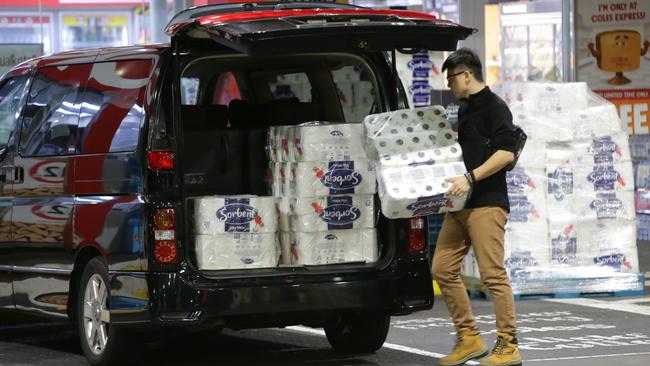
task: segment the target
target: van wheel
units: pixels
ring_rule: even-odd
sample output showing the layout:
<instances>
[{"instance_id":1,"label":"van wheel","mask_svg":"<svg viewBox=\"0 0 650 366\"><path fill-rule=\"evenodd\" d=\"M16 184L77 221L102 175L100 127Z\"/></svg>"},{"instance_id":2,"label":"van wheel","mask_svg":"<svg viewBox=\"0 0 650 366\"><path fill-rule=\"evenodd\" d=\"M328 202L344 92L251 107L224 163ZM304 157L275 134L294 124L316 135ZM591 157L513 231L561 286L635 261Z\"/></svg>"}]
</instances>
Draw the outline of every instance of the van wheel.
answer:
<instances>
[{"instance_id":1,"label":"van wheel","mask_svg":"<svg viewBox=\"0 0 650 366\"><path fill-rule=\"evenodd\" d=\"M371 353L381 348L387 336L390 323L390 315L383 311L379 310L364 310L364 311L342 314L337 322L330 326L324 328L327 338L330 344L335 350L345 353Z\"/></svg>"},{"instance_id":2,"label":"van wheel","mask_svg":"<svg viewBox=\"0 0 650 366\"><path fill-rule=\"evenodd\" d=\"M92 258L85 267L79 284L77 304L77 321L81 344L84 354L91 365L96 366L108 365L114 360L119 341L117 331L110 321L110 294L108 272L100 258Z\"/></svg>"}]
</instances>

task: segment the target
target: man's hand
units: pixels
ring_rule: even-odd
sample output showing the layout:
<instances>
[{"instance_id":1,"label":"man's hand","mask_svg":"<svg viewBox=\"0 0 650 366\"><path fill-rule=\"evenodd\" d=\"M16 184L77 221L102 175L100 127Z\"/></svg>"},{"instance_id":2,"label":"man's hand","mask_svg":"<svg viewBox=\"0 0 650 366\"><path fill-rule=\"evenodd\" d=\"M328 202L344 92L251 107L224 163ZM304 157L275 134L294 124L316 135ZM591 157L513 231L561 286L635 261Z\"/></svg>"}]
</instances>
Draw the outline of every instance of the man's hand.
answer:
<instances>
[{"instance_id":1,"label":"man's hand","mask_svg":"<svg viewBox=\"0 0 650 366\"><path fill-rule=\"evenodd\" d=\"M451 186L447 192L448 195L457 196L461 196L467 193L470 189L470 183L465 176L459 176L457 177L446 178L445 181L451 183Z\"/></svg>"}]
</instances>

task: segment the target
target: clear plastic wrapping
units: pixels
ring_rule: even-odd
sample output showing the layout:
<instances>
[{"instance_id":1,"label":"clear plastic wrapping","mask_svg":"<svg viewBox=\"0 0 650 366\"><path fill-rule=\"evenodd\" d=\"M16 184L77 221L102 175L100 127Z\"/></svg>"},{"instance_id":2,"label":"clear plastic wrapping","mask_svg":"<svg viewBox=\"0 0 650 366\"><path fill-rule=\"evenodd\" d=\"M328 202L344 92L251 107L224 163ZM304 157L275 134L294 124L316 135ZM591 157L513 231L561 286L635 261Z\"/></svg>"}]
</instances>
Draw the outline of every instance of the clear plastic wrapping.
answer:
<instances>
[{"instance_id":1,"label":"clear plastic wrapping","mask_svg":"<svg viewBox=\"0 0 650 366\"><path fill-rule=\"evenodd\" d=\"M292 264L299 264L312 265L349 262L365 262L370 263L376 261L378 257L377 234L375 229L359 229L355 230L338 230L311 232L291 232Z\"/></svg>"},{"instance_id":2,"label":"clear plastic wrapping","mask_svg":"<svg viewBox=\"0 0 650 366\"><path fill-rule=\"evenodd\" d=\"M467 196L456 197L445 195L451 185L444 179L461 176L466 172L462 157L462 151L449 122L444 107L434 106L409 110L400 110L367 116L364 122L367 154L378 161L378 189L383 214L390 218L405 218L461 210L464 206Z\"/></svg>"},{"instance_id":3,"label":"clear plastic wrapping","mask_svg":"<svg viewBox=\"0 0 650 366\"><path fill-rule=\"evenodd\" d=\"M198 268L202 270L212 270L256 268L273 267L277 266L280 254L280 246L276 232L271 233L260 234L244 233L229 233L218 235L195 235L195 245Z\"/></svg>"},{"instance_id":4,"label":"clear plastic wrapping","mask_svg":"<svg viewBox=\"0 0 650 366\"><path fill-rule=\"evenodd\" d=\"M631 160L630 145L613 105L591 92L581 83L554 84L550 83L507 83L493 89L511 104L515 121L528 133L530 138L515 169L506 175L511 208L505 235L505 264L515 294L529 294L606 292L644 289L639 273L636 244L635 175ZM463 274L468 278L477 278L476 264L469 258L463 264ZM645 145L638 141L635 154L646 154Z\"/></svg>"},{"instance_id":5,"label":"clear plastic wrapping","mask_svg":"<svg viewBox=\"0 0 650 366\"><path fill-rule=\"evenodd\" d=\"M336 196L306 197L300 197L292 198L290 202L291 220L291 227L292 231L301 232L308 232L334 230L349 229L362 229L373 228L375 223L374 212L374 195L338 195Z\"/></svg>"}]
</instances>

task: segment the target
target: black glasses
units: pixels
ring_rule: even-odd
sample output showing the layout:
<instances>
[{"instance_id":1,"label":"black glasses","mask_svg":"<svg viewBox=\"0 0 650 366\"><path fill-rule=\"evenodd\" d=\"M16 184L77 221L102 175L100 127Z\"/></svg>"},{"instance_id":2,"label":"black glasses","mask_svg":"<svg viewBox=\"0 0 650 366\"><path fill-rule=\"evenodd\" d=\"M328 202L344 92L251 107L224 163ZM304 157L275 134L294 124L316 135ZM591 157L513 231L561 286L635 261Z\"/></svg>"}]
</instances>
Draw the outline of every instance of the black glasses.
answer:
<instances>
[{"instance_id":1,"label":"black glasses","mask_svg":"<svg viewBox=\"0 0 650 366\"><path fill-rule=\"evenodd\" d=\"M472 72L468 70L464 70L453 74L448 74L446 78L449 84L450 84L455 77L464 73L467 72L471 73Z\"/></svg>"}]
</instances>

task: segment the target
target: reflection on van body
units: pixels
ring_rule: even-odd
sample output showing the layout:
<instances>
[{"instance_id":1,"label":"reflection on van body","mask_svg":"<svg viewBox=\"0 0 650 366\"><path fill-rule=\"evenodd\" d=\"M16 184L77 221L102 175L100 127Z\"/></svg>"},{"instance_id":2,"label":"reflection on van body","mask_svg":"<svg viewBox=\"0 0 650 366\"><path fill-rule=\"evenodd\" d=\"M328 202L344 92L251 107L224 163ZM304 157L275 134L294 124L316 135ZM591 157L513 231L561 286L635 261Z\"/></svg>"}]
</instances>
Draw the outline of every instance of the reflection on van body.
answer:
<instances>
[{"instance_id":1,"label":"reflection on van body","mask_svg":"<svg viewBox=\"0 0 650 366\"><path fill-rule=\"evenodd\" d=\"M302 324L324 328L333 347L342 352L372 352L383 345L391 316L432 308L433 298L428 259L421 240L427 230L421 218L392 221L377 213L377 260L320 265L283 265L254 269L202 269L198 267L192 209L187 203L191 197L225 195L269 195L267 133L270 127L316 121L357 124L365 115L405 107L405 94L393 74L388 54L400 46L450 51L473 30L423 14L392 10L369 10L341 4L301 4L267 2L252 4L223 4L189 9L176 16L167 27L177 53L170 44L70 51L27 61L6 73L0 83L0 308L25 310L55 317L67 317L78 324L82 348L91 365L105 364L121 354L116 340L131 326L150 329L179 326L229 327L234 329ZM247 27L239 27L244 16Z\"/></svg>"}]
</instances>

